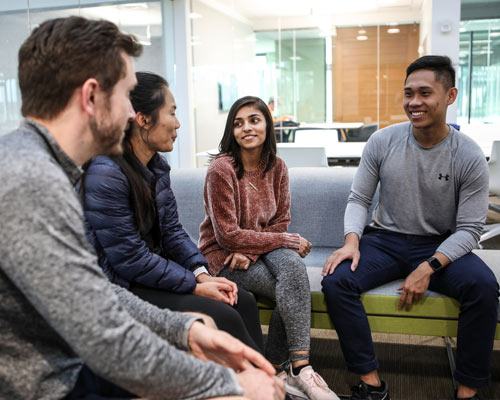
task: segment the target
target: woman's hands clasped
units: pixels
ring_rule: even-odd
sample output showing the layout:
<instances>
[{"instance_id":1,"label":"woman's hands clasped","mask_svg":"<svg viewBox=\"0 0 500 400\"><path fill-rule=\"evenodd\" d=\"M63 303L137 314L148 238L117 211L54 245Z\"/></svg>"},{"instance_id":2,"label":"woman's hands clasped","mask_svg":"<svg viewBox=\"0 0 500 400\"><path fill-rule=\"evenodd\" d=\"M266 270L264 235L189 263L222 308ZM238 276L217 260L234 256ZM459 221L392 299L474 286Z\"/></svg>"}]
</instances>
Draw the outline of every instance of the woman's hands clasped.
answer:
<instances>
[{"instance_id":1,"label":"woman's hands clasped","mask_svg":"<svg viewBox=\"0 0 500 400\"><path fill-rule=\"evenodd\" d=\"M214 277L204 273L197 276L197 284L193 292L193 294L211 298L218 301L224 302L232 306L237 303L237 299L238 289L235 283L223 277Z\"/></svg>"}]
</instances>

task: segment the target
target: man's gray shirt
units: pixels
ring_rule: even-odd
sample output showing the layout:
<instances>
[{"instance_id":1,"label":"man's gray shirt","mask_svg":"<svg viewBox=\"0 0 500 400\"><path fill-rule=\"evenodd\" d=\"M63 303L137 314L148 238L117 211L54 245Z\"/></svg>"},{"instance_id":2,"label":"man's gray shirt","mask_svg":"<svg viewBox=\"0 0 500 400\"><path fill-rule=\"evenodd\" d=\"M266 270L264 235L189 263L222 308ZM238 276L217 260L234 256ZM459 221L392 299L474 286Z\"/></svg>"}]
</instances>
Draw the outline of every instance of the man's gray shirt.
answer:
<instances>
[{"instance_id":1,"label":"man's gray shirt","mask_svg":"<svg viewBox=\"0 0 500 400\"><path fill-rule=\"evenodd\" d=\"M82 207L73 186L81 174L80 168L65 154L45 128L26 119L18 130L0 138L0 399L62 399L73 387L84 362L99 375L138 395L154 399L194 399L243 393L232 370L210 362L204 362L186 354L188 333L194 319L182 314L159 309L139 299L126 290L110 284L100 269L93 249L86 240Z\"/></svg>"},{"instance_id":2,"label":"man's gray shirt","mask_svg":"<svg viewBox=\"0 0 500 400\"><path fill-rule=\"evenodd\" d=\"M345 214L344 225L344 235L353 232L361 237L371 203L379 181L379 200L372 215L372 225L392 231L408 234L425 236L451 234L440 246L437 250L453 261L466 254L476 247L482 231L488 208L488 167L485 157L480 148L472 139L451 127L448 136L437 145L427 148L420 145L415 139L411 123L407 122L386 127L373 134L364 148L359 168L354 179Z\"/></svg>"}]
</instances>

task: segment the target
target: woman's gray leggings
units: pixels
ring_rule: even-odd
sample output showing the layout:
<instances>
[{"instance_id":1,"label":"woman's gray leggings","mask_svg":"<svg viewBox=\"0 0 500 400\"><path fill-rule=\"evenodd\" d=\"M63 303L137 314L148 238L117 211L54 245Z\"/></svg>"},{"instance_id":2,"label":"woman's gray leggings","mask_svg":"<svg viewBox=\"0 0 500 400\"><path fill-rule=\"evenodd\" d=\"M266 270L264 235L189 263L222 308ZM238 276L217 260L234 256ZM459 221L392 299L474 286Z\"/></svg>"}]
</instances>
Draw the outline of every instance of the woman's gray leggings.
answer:
<instances>
[{"instance_id":1,"label":"woman's gray leggings","mask_svg":"<svg viewBox=\"0 0 500 400\"><path fill-rule=\"evenodd\" d=\"M265 353L270 362L277 365L282 364L289 360L294 361L309 358L299 354L289 354L293 351L310 351L310 315L311 311L310 288L305 265L298 254L290 249L280 248L261 256L255 264L250 266L248 270L234 270L230 272L228 267L224 268L219 275L230 279L253 293L270 299L276 302L276 306L272 313Z\"/></svg>"}]
</instances>

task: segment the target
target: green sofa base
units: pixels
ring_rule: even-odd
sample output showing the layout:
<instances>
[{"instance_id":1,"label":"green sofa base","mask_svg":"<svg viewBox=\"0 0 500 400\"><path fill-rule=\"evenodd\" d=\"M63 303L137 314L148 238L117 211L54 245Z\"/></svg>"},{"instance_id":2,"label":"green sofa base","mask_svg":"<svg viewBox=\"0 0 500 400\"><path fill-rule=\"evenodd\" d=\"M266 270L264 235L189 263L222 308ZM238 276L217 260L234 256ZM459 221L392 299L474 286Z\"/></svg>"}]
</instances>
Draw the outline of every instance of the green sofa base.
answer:
<instances>
[{"instance_id":1,"label":"green sofa base","mask_svg":"<svg viewBox=\"0 0 500 400\"><path fill-rule=\"evenodd\" d=\"M366 311L372 332L434 336L456 337L458 324L459 304L456 300L445 297L426 297L413 305L409 311L397 309L399 297L386 295L362 295L361 298ZM319 329L334 329L328 315L322 292L311 292L311 327ZM265 325L269 324L274 303L266 299L257 299L260 312L261 323ZM498 323L495 338L500 340L500 327Z\"/></svg>"}]
</instances>

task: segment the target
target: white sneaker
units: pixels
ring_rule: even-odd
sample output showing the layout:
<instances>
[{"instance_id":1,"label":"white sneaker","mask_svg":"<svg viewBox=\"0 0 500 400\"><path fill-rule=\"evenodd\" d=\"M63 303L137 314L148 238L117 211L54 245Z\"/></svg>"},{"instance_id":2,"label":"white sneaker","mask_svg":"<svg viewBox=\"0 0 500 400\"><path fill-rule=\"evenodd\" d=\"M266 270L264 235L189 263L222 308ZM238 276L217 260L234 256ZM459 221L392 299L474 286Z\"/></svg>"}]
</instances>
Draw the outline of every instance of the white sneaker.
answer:
<instances>
[{"instance_id":1,"label":"white sneaker","mask_svg":"<svg viewBox=\"0 0 500 400\"><path fill-rule=\"evenodd\" d=\"M307 395L297 388L294 387L288 384L288 380L289 376L285 370L282 370L281 372L276 375L276 377L280 379L284 382L284 386L286 394L290 396L293 399L297 398L304 399L308 400L308 399Z\"/></svg>"},{"instance_id":2,"label":"white sneaker","mask_svg":"<svg viewBox=\"0 0 500 400\"><path fill-rule=\"evenodd\" d=\"M329 389L327 384L319 374L313 370L312 366L308 366L301 369L299 375L294 376L291 368L286 382L288 385L297 389L306 394L306 398L310 400L340 400L338 396L333 391Z\"/></svg>"}]
</instances>

